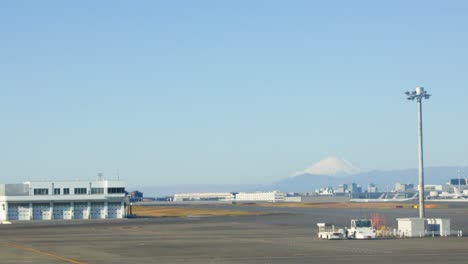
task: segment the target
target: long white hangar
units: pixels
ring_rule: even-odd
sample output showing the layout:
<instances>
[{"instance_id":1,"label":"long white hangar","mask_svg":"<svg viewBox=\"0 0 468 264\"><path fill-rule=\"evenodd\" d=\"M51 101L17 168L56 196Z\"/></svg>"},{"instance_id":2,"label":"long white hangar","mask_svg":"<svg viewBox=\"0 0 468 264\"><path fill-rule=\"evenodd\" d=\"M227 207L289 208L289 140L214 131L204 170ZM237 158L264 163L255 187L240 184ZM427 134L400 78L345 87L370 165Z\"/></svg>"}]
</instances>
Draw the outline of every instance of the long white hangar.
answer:
<instances>
[{"instance_id":1,"label":"long white hangar","mask_svg":"<svg viewBox=\"0 0 468 264\"><path fill-rule=\"evenodd\" d=\"M125 183L122 181L113 181L101 180L99 181L67 181L45 182L25 182L21 184L0 184L0 221L11 220L48 220L61 219L65 220L76 219L94 219L123 218L126 216L125 205Z\"/></svg>"}]
</instances>

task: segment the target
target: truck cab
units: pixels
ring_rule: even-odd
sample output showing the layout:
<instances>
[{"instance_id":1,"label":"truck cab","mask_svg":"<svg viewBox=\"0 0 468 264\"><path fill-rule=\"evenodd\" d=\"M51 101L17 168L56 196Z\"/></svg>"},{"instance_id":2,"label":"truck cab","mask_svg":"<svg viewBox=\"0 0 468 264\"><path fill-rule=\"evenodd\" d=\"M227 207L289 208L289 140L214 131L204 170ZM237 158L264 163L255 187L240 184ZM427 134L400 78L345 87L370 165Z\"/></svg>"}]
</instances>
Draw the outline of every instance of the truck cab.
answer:
<instances>
[{"instance_id":1,"label":"truck cab","mask_svg":"<svg viewBox=\"0 0 468 264\"><path fill-rule=\"evenodd\" d=\"M351 221L351 225L349 229L346 229L345 234L347 238L358 239L374 239L376 236L376 232L372 225L372 224L371 220L367 219L352 219Z\"/></svg>"}]
</instances>

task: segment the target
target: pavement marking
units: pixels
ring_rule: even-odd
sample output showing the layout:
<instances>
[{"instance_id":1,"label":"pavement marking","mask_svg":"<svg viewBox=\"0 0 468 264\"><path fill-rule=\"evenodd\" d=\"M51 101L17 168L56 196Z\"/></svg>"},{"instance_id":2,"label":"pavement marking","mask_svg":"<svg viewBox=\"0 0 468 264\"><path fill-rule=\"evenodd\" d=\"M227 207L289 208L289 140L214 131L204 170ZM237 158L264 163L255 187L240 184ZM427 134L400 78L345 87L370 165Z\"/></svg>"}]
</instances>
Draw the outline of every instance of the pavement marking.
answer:
<instances>
[{"instance_id":1,"label":"pavement marking","mask_svg":"<svg viewBox=\"0 0 468 264\"><path fill-rule=\"evenodd\" d=\"M86 262L82 262L70 259L51 253L20 245L20 244L15 243L11 242L3 242L1 243L7 246L13 247L24 250L50 257L51 258L59 259L70 263L77 264L87 264Z\"/></svg>"}]
</instances>

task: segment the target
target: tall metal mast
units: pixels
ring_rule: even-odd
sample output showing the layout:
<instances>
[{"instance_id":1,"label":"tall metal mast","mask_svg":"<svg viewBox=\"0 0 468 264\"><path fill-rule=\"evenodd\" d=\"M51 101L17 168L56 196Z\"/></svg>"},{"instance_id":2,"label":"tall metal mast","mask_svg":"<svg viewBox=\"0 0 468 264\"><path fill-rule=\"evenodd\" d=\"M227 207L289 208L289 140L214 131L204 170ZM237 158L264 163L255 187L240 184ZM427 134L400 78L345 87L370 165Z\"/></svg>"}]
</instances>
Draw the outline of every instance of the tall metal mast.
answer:
<instances>
[{"instance_id":1,"label":"tall metal mast","mask_svg":"<svg viewBox=\"0 0 468 264\"><path fill-rule=\"evenodd\" d=\"M417 101L418 109L418 146L419 168L419 218L425 218L424 201L424 177L423 154L423 144L422 121L422 99L429 99L431 95L426 92L423 87L417 87L415 91L410 92L406 92L407 98L408 100Z\"/></svg>"}]
</instances>

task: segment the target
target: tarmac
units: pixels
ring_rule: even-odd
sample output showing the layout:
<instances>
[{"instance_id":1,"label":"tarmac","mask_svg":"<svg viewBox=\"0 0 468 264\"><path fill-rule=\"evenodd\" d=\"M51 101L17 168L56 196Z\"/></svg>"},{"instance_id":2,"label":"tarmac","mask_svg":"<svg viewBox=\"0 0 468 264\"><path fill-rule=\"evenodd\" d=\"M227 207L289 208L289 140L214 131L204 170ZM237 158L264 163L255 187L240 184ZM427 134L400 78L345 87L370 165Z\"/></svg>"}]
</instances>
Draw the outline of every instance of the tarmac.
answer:
<instances>
[{"instance_id":1,"label":"tarmac","mask_svg":"<svg viewBox=\"0 0 468 264\"><path fill-rule=\"evenodd\" d=\"M345 261L352 263L394 263L398 262L415 263L466 263L468 259L468 237L383 239L373 240L343 240L333 241L317 239L316 222L331 222L343 227L349 224L350 218L362 218L369 217L371 213L380 213L387 221L388 225L396 226L395 217L417 217L417 209L331 209L309 208L272 208L253 206L225 205L199 205L195 207L257 211L276 211L272 214L257 216L225 217L152 218L140 219L100 220L37 221L17 222L10 225L0 225L0 263L192 263L341 263ZM458 206L457 208L427 210L427 217L452 218L452 229L457 230L462 229L468 236L468 208Z\"/></svg>"}]
</instances>

